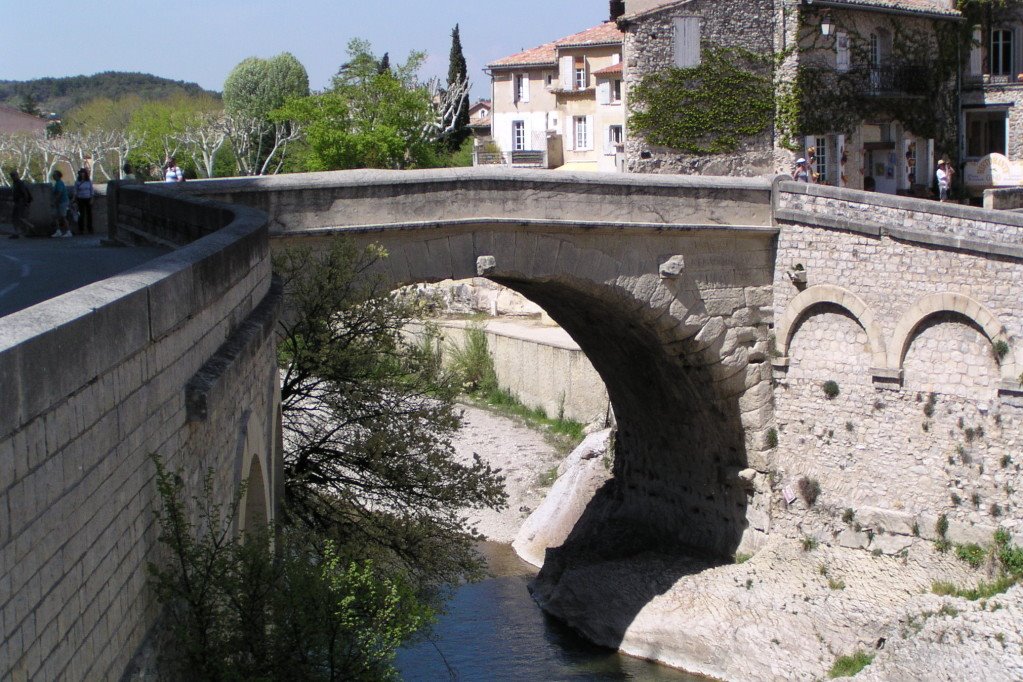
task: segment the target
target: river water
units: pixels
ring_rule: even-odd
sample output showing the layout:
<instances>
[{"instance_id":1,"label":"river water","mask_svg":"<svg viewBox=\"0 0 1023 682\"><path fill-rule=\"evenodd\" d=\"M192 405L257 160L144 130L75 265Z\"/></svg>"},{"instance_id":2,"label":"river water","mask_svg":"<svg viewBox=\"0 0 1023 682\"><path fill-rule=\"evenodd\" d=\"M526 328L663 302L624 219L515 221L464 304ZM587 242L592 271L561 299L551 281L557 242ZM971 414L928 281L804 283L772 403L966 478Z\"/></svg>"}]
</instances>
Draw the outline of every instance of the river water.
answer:
<instances>
[{"instance_id":1,"label":"river water","mask_svg":"<svg viewBox=\"0 0 1023 682\"><path fill-rule=\"evenodd\" d=\"M536 573L536 568L519 559L509 545L486 543L481 548L487 559L492 577L478 583L464 585L456 589L448 605L448 611L437 621L431 640L400 650L396 665L406 681L485 681L632 680L659 682L700 682L706 679L591 645L565 626L544 614L533 601L526 586Z\"/></svg>"}]
</instances>

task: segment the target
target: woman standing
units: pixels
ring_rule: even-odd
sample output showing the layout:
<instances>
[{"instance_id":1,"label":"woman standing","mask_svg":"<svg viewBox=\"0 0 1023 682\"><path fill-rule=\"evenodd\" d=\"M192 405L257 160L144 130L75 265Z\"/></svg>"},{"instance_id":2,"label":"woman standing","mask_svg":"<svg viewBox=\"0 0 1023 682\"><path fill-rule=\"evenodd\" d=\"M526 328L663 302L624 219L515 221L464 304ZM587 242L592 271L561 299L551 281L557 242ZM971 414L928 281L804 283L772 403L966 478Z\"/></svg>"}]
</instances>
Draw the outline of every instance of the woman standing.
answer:
<instances>
[{"instance_id":1,"label":"woman standing","mask_svg":"<svg viewBox=\"0 0 1023 682\"><path fill-rule=\"evenodd\" d=\"M58 170L54 170L51 176L54 182L52 189L51 200L53 206L56 212L56 230L52 237L71 237L72 235L67 219L67 214L69 206L69 195L65 184L62 180L62 173Z\"/></svg>"},{"instance_id":2,"label":"woman standing","mask_svg":"<svg viewBox=\"0 0 1023 682\"><path fill-rule=\"evenodd\" d=\"M94 233L91 202L94 194L93 184L90 179L88 170L83 168L78 171L78 175L74 188L74 194L78 210L79 218L78 225L80 234L90 233Z\"/></svg>"}]
</instances>

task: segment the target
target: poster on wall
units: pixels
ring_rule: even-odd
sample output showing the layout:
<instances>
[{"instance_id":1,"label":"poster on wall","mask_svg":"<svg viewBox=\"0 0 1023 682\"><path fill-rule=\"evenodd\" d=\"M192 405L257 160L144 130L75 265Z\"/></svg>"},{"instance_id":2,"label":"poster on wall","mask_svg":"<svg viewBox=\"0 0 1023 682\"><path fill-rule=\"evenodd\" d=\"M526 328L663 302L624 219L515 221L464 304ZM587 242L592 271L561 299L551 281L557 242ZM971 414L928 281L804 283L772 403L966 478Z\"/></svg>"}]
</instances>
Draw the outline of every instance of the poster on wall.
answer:
<instances>
[{"instance_id":1,"label":"poster on wall","mask_svg":"<svg viewBox=\"0 0 1023 682\"><path fill-rule=\"evenodd\" d=\"M964 171L964 183L970 188L1010 187L1023 185L1023 161L1010 161L1005 155L993 153L966 164Z\"/></svg>"}]
</instances>

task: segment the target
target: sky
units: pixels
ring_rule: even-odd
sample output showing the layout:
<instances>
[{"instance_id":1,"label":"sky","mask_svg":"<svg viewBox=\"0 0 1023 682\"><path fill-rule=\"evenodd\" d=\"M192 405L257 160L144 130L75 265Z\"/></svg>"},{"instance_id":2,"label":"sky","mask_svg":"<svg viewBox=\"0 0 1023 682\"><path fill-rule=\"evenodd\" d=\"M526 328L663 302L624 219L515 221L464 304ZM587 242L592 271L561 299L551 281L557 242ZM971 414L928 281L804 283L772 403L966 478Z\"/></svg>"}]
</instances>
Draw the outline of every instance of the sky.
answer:
<instances>
[{"instance_id":1,"label":"sky","mask_svg":"<svg viewBox=\"0 0 1023 682\"><path fill-rule=\"evenodd\" d=\"M295 55L307 68L312 89L322 89L344 61L347 42L355 37L368 39L377 55L389 52L392 63L402 62L413 49L429 54L421 76L446 78L452 28L458 23L475 99L489 97L489 80L482 70L486 63L599 24L608 19L608 0L339 0L100 0L96 2L0 0L0 20L3 36L0 40L0 81L89 74L105 71L135 71L195 83L218 92L231 69L248 56L267 57L287 51Z\"/></svg>"}]
</instances>

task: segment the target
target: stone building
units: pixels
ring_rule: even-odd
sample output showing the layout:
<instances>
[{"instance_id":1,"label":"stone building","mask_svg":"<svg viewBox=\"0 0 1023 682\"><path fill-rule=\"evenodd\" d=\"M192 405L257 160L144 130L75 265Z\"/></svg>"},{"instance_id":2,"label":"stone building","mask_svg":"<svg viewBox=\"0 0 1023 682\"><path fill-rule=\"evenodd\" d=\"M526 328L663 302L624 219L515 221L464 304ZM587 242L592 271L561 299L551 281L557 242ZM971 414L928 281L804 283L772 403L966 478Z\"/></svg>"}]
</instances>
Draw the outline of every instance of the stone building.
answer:
<instances>
[{"instance_id":1,"label":"stone building","mask_svg":"<svg viewBox=\"0 0 1023 682\"><path fill-rule=\"evenodd\" d=\"M862 189L872 187L886 193L921 191L938 154L955 154L957 29L960 16L948 0L680 0L667 2L636 0L626 3L617 23L625 34L624 49L626 99L631 109L642 111L645 104L632 97L638 85L672 67L700 69L690 82L709 83L723 74L714 70L714 60L730 65L741 61L751 65L739 74L762 89L760 109L766 113L753 134L743 106L715 113L713 96L707 105L711 121L704 139L690 134L690 150L654 143L630 121L627 131L626 164L630 171L644 172L755 175L790 171L797 156L810 159L818 183ZM711 142L723 132L738 138L732 149L714 150ZM918 176L916 168L928 168L927 174Z\"/></svg>"},{"instance_id":2,"label":"stone building","mask_svg":"<svg viewBox=\"0 0 1023 682\"><path fill-rule=\"evenodd\" d=\"M486 68L492 79L492 137L501 153L488 158L477 154L477 163L486 161L525 165L564 166L576 170L617 170L616 157L623 142L625 116L622 95L621 66L622 34L613 22L606 23L491 63Z\"/></svg>"}]
</instances>

